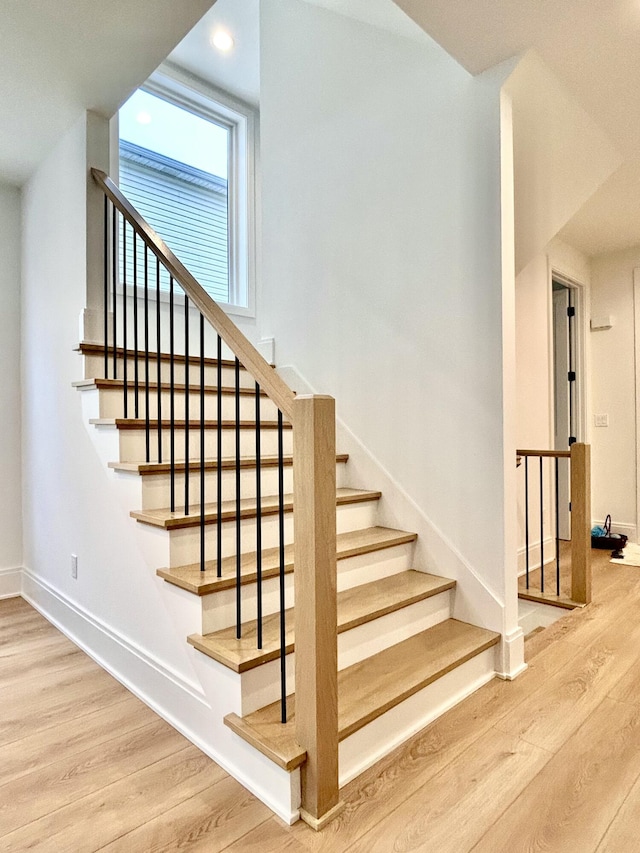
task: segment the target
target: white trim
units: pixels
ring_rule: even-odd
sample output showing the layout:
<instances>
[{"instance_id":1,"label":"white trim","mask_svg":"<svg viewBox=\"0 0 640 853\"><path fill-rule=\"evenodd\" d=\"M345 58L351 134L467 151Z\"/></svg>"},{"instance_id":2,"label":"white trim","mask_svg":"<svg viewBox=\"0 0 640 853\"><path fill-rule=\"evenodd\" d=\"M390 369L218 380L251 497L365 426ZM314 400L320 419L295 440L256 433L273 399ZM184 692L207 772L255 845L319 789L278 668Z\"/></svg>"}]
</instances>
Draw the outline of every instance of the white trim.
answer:
<instances>
[{"instance_id":1,"label":"white trim","mask_svg":"<svg viewBox=\"0 0 640 853\"><path fill-rule=\"evenodd\" d=\"M257 785L243 768L218 751L194 726L183 722L190 719L203 733L211 729L211 707L200 685L188 681L172 669L102 621L28 569L23 569L23 598L100 666L265 804L279 817L290 825L299 818L299 809L286 805L268 785ZM257 753L253 758L269 771L281 776L286 773ZM295 792L296 779L291 779L291 790Z\"/></svg>"},{"instance_id":2,"label":"white trim","mask_svg":"<svg viewBox=\"0 0 640 853\"><path fill-rule=\"evenodd\" d=\"M496 656L497 660L497 667L496 676L502 680L512 681L527 669L527 664L524 660L524 633L521 627L519 626L511 632L504 634Z\"/></svg>"},{"instance_id":3,"label":"white trim","mask_svg":"<svg viewBox=\"0 0 640 853\"><path fill-rule=\"evenodd\" d=\"M224 125L231 131L228 184L229 214L229 302L215 301L227 314L251 318L256 316L257 247L259 240L256 210L259 187L257 147L259 114L255 108L176 66L165 61L140 88L197 115ZM160 302L168 301L168 294L160 292ZM155 293L149 293L149 301L156 301Z\"/></svg>"},{"instance_id":4,"label":"white trim","mask_svg":"<svg viewBox=\"0 0 640 853\"><path fill-rule=\"evenodd\" d=\"M10 568L0 569L0 600L20 596L22 592L22 574L23 570L20 566L15 568Z\"/></svg>"},{"instance_id":5,"label":"white trim","mask_svg":"<svg viewBox=\"0 0 640 853\"><path fill-rule=\"evenodd\" d=\"M574 363L577 376L576 411L576 437L578 442L588 442L588 421L587 414L589 401L588 396L586 362L587 358L586 347L588 324L586 298L587 285L571 276L564 273L556 266L552 262L548 255L549 282L548 290L550 305L550 347L553 347L552 325L553 321L552 298L552 283L554 279L572 291L574 295L575 319ZM552 438L555 412L555 402L553 390L553 373L551 373L550 383L551 415L550 429ZM553 354L551 350L550 368L553 372Z\"/></svg>"},{"instance_id":6,"label":"white trim","mask_svg":"<svg viewBox=\"0 0 640 853\"><path fill-rule=\"evenodd\" d=\"M142 664L170 682L175 687L187 694L192 699L210 707L200 686L194 682L189 682L157 658L98 618L40 577L38 577L28 569L23 569L23 597L48 620L99 664L146 704L152 705L148 697L135 683L115 669L96 648L106 640L110 646L114 643L128 655L136 659L136 664ZM95 648L88 640L88 634L93 632L98 637ZM76 631L67 627L75 622ZM67 618L61 618L63 612Z\"/></svg>"},{"instance_id":7,"label":"white trim","mask_svg":"<svg viewBox=\"0 0 640 853\"><path fill-rule=\"evenodd\" d=\"M533 571L540 568L541 563L540 540L529 542L530 561L529 570ZM517 552L518 560L518 577L522 577L526 572L526 544L519 547ZM543 550L545 558L549 554L553 555L550 559L555 560L555 538L550 536L546 536L543 541ZM550 561L545 560L545 566Z\"/></svg>"}]
</instances>

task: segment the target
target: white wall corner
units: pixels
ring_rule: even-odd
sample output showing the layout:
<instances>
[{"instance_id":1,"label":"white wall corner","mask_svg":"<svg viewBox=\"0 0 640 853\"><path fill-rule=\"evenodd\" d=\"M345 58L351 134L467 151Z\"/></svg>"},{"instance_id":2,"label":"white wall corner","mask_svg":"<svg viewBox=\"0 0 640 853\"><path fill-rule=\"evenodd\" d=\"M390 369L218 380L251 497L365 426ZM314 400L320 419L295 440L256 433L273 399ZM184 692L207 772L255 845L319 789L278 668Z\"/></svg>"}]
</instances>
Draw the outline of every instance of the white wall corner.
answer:
<instances>
[{"instance_id":1,"label":"white wall corner","mask_svg":"<svg viewBox=\"0 0 640 853\"><path fill-rule=\"evenodd\" d=\"M518 627L513 630L503 635L502 640L496 652L496 676L504 680L513 680L528 668L524 658L524 633L521 627Z\"/></svg>"},{"instance_id":2,"label":"white wall corner","mask_svg":"<svg viewBox=\"0 0 640 853\"><path fill-rule=\"evenodd\" d=\"M22 592L22 567L0 569L0 599L19 597Z\"/></svg>"},{"instance_id":3,"label":"white wall corner","mask_svg":"<svg viewBox=\"0 0 640 853\"><path fill-rule=\"evenodd\" d=\"M93 112L87 110L86 117L86 241L86 265L87 269L86 292L86 305L101 312L104 298L104 254L105 250L104 237L105 196L92 177L91 168L97 168L108 173L110 164L109 159L110 142L109 137L109 121Z\"/></svg>"}]
</instances>

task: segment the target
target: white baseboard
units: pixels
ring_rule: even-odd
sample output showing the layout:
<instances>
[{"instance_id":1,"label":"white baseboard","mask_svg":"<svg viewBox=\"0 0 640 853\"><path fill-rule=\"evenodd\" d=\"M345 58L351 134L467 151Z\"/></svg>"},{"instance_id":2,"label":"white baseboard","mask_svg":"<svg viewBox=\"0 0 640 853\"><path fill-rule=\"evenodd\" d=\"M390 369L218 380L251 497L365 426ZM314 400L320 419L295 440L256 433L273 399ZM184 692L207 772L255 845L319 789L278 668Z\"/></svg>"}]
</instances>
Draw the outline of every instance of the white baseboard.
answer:
<instances>
[{"instance_id":1,"label":"white baseboard","mask_svg":"<svg viewBox=\"0 0 640 853\"><path fill-rule=\"evenodd\" d=\"M540 539L529 543L529 570L533 571L540 568L541 564L541 556ZM544 557L546 566L550 561L555 560L555 539L550 536L543 540L542 556ZM526 574L526 545L522 545L518 550L517 558L518 560L518 576L520 577Z\"/></svg>"},{"instance_id":2,"label":"white baseboard","mask_svg":"<svg viewBox=\"0 0 640 853\"><path fill-rule=\"evenodd\" d=\"M299 813L294 804L287 805L285 797L277 797L277 792L270 787L268 777L272 772L288 775L256 752L255 756L265 770L265 783L258 785L244 769L219 751L205 735L222 725L222 720L214 720L211 707L200 685L188 681L156 658L102 621L26 568L22 573L22 597L106 671L258 798L286 823L291 824L299 818ZM231 738L235 737L229 730L224 731ZM240 741L242 749L247 745Z\"/></svg>"},{"instance_id":3,"label":"white baseboard","mask_svg":"<svg viewBox=\"0 0 640 853\"><path fill-rule=\"evenodd\" d=\"M503 635L502 640L497 652L497 669L496 673L497 677L503 680L513 680L528 668L524 658L524 633L520 625L517 628Z\"/></svg>"},{"instance_id":4,"label":"white baseboard","mask_svg":"<svg viewBox=\"0 0 640 853\"><path fill-rule=\"evenodd\" d=\"M14 568L0 569L0 599L16 597L20 596L22 592L22 568L18 567Z\"/></svg>"}]
</instances>

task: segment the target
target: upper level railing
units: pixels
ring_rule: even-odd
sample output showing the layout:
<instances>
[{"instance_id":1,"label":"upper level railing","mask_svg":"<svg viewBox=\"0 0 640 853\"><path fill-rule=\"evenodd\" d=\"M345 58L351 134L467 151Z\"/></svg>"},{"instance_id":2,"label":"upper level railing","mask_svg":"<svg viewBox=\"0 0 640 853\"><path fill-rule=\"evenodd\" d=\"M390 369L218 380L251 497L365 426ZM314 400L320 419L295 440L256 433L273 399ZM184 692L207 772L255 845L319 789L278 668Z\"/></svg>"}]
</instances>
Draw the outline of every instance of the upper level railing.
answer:
<instances>
[{"instance_id":1,"label":"upper level railing","mask_svg":"<svg viewBox=\"0 0 640 853\"><path fill-rule=\"evenodd\" d=\"M137 419L145 432L146 461L168 461L170 473L170 510L193 518L199 529L199 566L203 579L210 571L218 578L235 562L236 637L242 636L243 612L242 580L243 554L253 553L257 578L256 632L258 649L262 647L262 568L264 517L276 509L278 516L276 544L271 550L278 562L282 722L287 721L284 448L285 435L293 429L294 524L296 692L295 726L297 739L308 755L302 770L303 810L318 821L338 803L335 404L329 396L296 396L104 173L93 168L92 176L104 194L104 378L122 381L124 417ZM245 542L246 533L241 522L247 512L242 493L242 459L251 430L255 430L255 541ZM261 464L265 435L277 435L278 498L266 507L263 497ZM236 469L233 500L223 501L223 468ZM212 390L212 376L218 392L215 419L207 416L204 397ZM223 417L222 388L234 401L234 417ZM266 397L278 408L275 420L265 420L261 408ZM175 299L178 287L184 298L183 324L176 323ZM216 472L216 495L206 494L206 470ZM253 402L253 420L242 416L242 401L249 395ZM163 316L160 290L168 290L168 317ZM215 520L215 548L205 533L210 521ZM200 478L197 494L190 494L190 473ZM178 394L184 401L184 417L175 413ZM177 474L184 475L184 493L178 496ZM240 374L252 376L253 387L242 386ZM189 316L192 310L198 312L195 332ZM223 358L223 343L233 358ZM207 353L213 331L213 353ZM223 458L233 444L231 457Z\"/></svg>"},{"instance_id":2,"label":"upper level railing","mask_svg":"<svg viewBox=\"0 0 640 853\"><path fill-rule=\"evenodd\" d=\"M590 539L591 519L590 496L590 445L575 442L568 451L518 449L516 453L522 464L524 481L521 508L524 538L523 564L524 587L519 590L522 597L567 607L589 603L591 599L591 550ZM561 531L564 499L570 509L570 531ZM563 495L563 482L569 491Z\"/></svg>"}]
</instances>

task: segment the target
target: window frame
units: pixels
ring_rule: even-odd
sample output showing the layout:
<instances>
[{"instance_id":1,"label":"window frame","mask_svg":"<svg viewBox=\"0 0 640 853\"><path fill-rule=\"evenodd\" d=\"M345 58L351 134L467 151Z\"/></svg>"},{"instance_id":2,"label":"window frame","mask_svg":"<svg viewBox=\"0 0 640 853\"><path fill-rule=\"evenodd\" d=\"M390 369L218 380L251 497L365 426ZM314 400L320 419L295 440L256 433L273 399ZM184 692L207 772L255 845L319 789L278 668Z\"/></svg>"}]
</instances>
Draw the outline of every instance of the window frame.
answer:
<instances>
[{"instance_id":1,"label":"window frame","mask_svg":"<svg viewBox=\"0 0 640 853\"><path fill-rule=\"evenodd\" d=\"M227 314L255 318L256 290L256 203L257 195L256 154L257 132L259 116L254 108L212 85L169 63L163 63L139 89L229 129L229 141L227 185L228 189L228 244L229 302L215 301ZM118 129L116 151L119 175L119 149L120 135ZM160 302L168 301L169 295L163 291L160 295ZM176 301L183 301L182 294L176 294ZM149 299L157 298L150 293Z\"/></svg>"}]
</instances>

